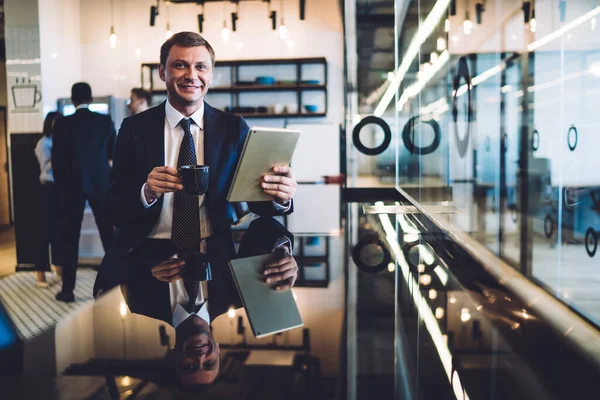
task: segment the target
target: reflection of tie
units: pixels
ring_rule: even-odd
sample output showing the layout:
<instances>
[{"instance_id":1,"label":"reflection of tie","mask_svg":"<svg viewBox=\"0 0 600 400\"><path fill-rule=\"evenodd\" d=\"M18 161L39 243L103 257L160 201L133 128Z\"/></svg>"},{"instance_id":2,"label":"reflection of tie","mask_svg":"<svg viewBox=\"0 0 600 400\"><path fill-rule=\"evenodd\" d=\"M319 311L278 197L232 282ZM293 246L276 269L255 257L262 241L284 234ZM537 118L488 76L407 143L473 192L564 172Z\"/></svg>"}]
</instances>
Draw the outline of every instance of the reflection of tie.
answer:
<instances>
[{"instance_id":1,"label":"reflection of tie","mask_svg":"<svg viewBox=\"0 0 600 400\"><path fill-rule=\"evenodd\" d=\"M180 249L193 250L198 251L198 246L200 239L200 227L199 204L198 197L187 194L184 190L174 192L173 216L172 225L172 242ZM184 118L179 122L184 132L184 136L180 146L177 164L177 169L184 165L197 165L196 153L193 138L191 134L190 127L193 120ZM196 295L198 289L196 287Z\"/></svg>"},{"instance_id":2,"label":"reflection of tie","mask_svg":"<svg viewBox=\"0 0 600 400\"><path fill-rule=\"evenodd\" d=\"M188 295L188 303L184 307L188 313L196 313L197 311L195 308L195 302L198 296L199 288L199 281L197 280L183 278L186 291Z\"/></svg>"}]
</instances>

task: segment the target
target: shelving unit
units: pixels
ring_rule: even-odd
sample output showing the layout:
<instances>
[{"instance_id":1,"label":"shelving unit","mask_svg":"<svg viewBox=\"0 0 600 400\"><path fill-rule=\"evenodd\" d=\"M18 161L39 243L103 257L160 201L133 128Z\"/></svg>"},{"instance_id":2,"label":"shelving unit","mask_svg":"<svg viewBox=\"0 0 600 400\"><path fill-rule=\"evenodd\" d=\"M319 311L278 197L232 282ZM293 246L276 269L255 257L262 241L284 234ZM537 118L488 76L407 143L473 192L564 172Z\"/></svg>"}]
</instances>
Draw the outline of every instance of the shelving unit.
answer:
<instances>
[{"instance_id":1,"label":"shelving unit","mask_svg":"<svg viewBox=\"0 0 600 400\"><path fill-rule=\"evenodd\" d=\"M213 86L209 90L209 94L230 94L227 106L232 112L245 118L292 118L323 117L327 116L327 105L328 101L327 88L327 80L328 70L326 58L298 58L296 59L269 59L225 61L217 61L215 67L215 74L213 80ZM294 94L294 102L287 105L294 105L296 112L273 112L274 104L240 104L240 95L248 93L272 93L275 92L288 92ZM159 63L144 63L141 67L141 76L142 86L160 99L167 95L166 89L157 87L154 77L158 69ZM261 68L260 76L280 76L273 85L256 84L246 80L246 84L240 84L242 75L248 76L248 70L244 71L247 67L254 68ZM318 92L323 94L322 105L316 112L304 112L305 92ZM312 76L310 80L319 80L318 84L301 83L308 80L303 69L312 67L322 71L319 78ZM259 107L266 108L268 112L243 112L238 108L257 108ZM224 83L214 82L217 76L226 78ZM282 76L280 66L288 70L286 75ZM228 70L228 74L218 74L218 70Z\"/></svg>"}]
</instances>

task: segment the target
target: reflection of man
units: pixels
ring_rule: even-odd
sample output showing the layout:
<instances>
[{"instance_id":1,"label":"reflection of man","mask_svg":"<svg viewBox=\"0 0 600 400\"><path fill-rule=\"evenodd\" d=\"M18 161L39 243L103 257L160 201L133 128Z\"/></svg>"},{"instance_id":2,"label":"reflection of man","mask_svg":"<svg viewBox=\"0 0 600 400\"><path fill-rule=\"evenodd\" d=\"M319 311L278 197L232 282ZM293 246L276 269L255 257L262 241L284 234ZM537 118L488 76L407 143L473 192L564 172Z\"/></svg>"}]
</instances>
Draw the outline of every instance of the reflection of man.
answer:
<instances>
[{"instance_id":1,"label":"reflection of man","mask_svg":"<svg viewBox=\"0 0 600 400\"><path fill-rule=\"evenodd\" d=\"M150 92L141 88L133 88L131 91L130 97L128 100L127 105L129 110L132 115L140 113L148 109L152 103L152 96Z\"/></svg>"},{"instance_id":2,"label":"reflection of man","mask_svg":"<svg viewBox=\"0 0 600 400\"><path fill-rule=\"evenodd\" d=\"M110 159L112 159L115 134L114 126L110 117L89 110L88 106L92 99L92 91L87 83L79 82L72 86L71 99L76 108L75 114L55 121L52 152L52 160L56 189L59 196L62 211L61 232L63 262L62 291L55 296L58 301L71 302L75 301L73 291L75 286L79 239L86 201L90 204L104 249L107 252L113 240L114 230L107 216L106 201L109 184Z\"/></svg>"},{"instance_id":3,"label":"reflection of man","mask_svg":"<svg viewBox=\"0 0 600 400\"><path fill-rule=\"evenodd\" d=\"M234 213L226 198L249 128L241 117L220 112L203 101L212 81L214 66L214 52L210 44L199 35L192 32L180 32L168 39L161 48L159 75L167 85L167 101L142 113L124 119L117 140L108 202L111 220L118 229L114 246L104 258L95 283L94 294L119 284L123 277L123 264L144 262L149 273L150 267L165 259L164 255L185 252L222 253L226 258L234 254L233 246L215 247L211 237L229 229ZM263 216L292 213L292 199L297 185L289 166L277 166L271 175L263 177L261 185L266 193L273 196L274 201L249 204L250 210ZM209 187L205 196L191 196L183 191L177 168L187 164L203 164L209 166Z\"/></svg>"},{"instance_id":4,"label":"reflection of man","mask_svg":"<svg viewBox=\"0 0 600 400\"><path fill-rule=\"evenodd\" d=\"M211 262L212 280L199 283L197 292L191 297L186 275L191 269L199 266L176 258L169 258L152 267L150 275L130 274L125 285L121 287L131 312L162 320L172 325L176 331L176 340L175 347L169 355L169 360L174 368L179 381L183 386L210 383L217 377L219 369L219 345L215 341L210 330L210 323L218 316L227 312L230 307L237 308L241 307L241 301L225 260ZM240 245L238 257L245 257L279 251L281 256L278 260L265 266L264 280L272 284L273 290L287 290L295 284L298 268L295 259L290 255L293 236L282 225L272 218L261 218L251 223ZM222 245L231 240L231 234L211 238L220 241Z\"/></svg>"}]
</instances>

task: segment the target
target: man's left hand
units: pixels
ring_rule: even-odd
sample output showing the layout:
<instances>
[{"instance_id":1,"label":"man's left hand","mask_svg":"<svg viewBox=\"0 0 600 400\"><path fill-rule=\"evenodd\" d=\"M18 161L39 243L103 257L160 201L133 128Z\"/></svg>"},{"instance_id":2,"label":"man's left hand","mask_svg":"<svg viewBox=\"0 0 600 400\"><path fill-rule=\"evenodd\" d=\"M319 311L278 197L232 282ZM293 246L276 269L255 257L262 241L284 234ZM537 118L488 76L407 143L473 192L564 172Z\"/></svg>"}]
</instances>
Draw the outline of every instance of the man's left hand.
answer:
<instances>
[{"instance_id":1,"label":"man's left hand","mask_svg":"<svg viewBox=\"0 0 600 400\"><path fill-rule=\"evenodd\" d=\"M265 193L275 197L275 201L282 205L287 204L293 197L296 191L297 183L294 177L292 169L288 166L277 166L273 168L273 175L264 175L262 186Z\"/></svg>"},{"instance_id":2,"label":"man's left hand","mask_svg":"<svg viewBox=\"0 0 600 400\"><path fill-rule=\"evenodd\" d=\"M276 261L265 265L263 272L264 277L266 283L274 283L273 288L274 290L279 291L289 289L294 286L298 273L298 266L294 257L290 255L288 250L284 248L284 253L282 257Z\"/></svg>"}]
</instances>

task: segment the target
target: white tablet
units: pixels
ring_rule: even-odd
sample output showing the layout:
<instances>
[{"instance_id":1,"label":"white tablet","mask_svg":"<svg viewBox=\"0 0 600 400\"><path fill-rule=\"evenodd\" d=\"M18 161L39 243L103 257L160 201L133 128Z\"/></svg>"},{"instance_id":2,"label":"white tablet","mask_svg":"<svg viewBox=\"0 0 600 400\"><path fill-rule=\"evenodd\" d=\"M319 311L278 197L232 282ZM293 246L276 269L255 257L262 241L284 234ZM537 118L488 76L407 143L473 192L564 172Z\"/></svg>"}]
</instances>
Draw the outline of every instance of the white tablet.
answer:
<instances>
[{"instance_id":1,"label":"white tablet","mask_svg":"<svg viewBox=\"0 0 600 400\"><path fill-rule=\"evenodd\" d=\"M300 135L300 131L278 128L252 127L249 132L240 157L227 198L228 202L270 201L274 198L266 194L261 186L263 175L273 173L272 168L279 165L289 165Z\"/></svg>"},{"instance_id":2,"label":"white tablet","mask_svg":"<svg viewBox=\"0 0 600 400\"><path fill-rule=\"evenodd\" d=\"M272 289L272 285L264 282L263 270L265 265L277 259L275 253L233 260L229 262L231 271L255 337L259 338L303 326L303 322L291 290L276 291Z\"/></svg>"}]
</instances>

